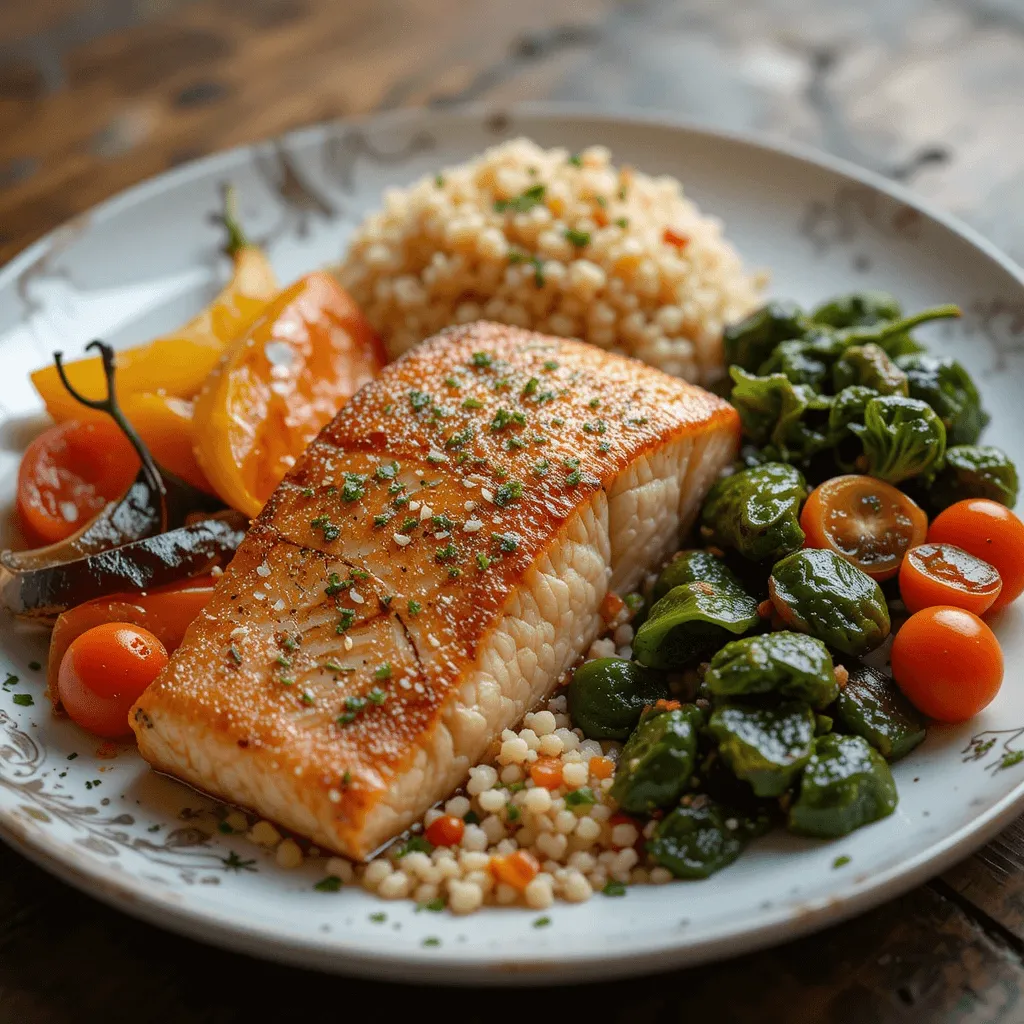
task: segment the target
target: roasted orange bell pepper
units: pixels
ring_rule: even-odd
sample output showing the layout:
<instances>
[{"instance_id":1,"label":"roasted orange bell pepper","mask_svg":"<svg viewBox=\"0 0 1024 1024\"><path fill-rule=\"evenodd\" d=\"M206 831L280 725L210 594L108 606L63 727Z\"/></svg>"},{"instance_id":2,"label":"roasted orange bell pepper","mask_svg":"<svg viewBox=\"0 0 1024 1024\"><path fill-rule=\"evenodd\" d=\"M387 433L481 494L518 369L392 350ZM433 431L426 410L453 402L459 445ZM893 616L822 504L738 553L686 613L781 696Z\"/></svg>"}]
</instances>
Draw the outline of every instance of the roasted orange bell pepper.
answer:
<instances>
[{"instance_id":1,"label":"roasted orange bell pepper","mask_svg":"<svg viewBox=\"0 0 1024 1024\"><path fill-rule=\"evenodd\" d=\"M228 504L249 516L256 516L275 488L304 450L351 396L378 373L387 360L381 342L352 298L325 272L307 275L281 293L231 346L197 398L194 411L194 440L196 460L217 493Z\"/></svg>"},{"instance_id":2,"label":"roasted orange bell pepper","mask_svg":"<svg viewBox=\"0 0 1024 1024\"><path fill-rule=\"evenodd\" d=\"M107 622L127 622L144 627L156 635L169 654L181 644L186 628L199 615L212 595L216 580L205 575L141 593L125 593L94 599L69 609L58 617L51 637L47 669L47 680L50 698L55 708L59 707L57 679L61 661L71 642L87 630Z\"/></svg>"},{"instance_id":3,"label":"roasted orange bell pepper","mask_svg":"<svg viewBox=\"0 0 1024 1024\"><path fill-rule=\"evenodd\" d=\"M229 283L207 308L179 330L143 345L119 351L116 358L118 394L122 400L136 392L154 392L186 399L194 398L227 346L266 306L277 293L278 287L272 267L261 249L248 243L235 221L229 193L224 218L230 237L228 249L234 263L233 275ZM88 411L72 398L63 386L53 365L32 372L31 379L54 420L94 418L105 414ZM87 397L98 398L105 394L105 382L100 358L91 357L64 363L70 382Z\"/></svg>"},{"instance_id":4,"label":"roasted orange bell pepper","mask_svg":"<svg viewBox=\"0 0 1024 1024\"><path fill-rule=\"evenodd\" d=\"M121 402L122 410L160 467L169 471L188 483L209 493L215 493L195 460L193 449L193 401L169 395L150 392L140 392L125 397Z\"/></svg>"}]
</instances>

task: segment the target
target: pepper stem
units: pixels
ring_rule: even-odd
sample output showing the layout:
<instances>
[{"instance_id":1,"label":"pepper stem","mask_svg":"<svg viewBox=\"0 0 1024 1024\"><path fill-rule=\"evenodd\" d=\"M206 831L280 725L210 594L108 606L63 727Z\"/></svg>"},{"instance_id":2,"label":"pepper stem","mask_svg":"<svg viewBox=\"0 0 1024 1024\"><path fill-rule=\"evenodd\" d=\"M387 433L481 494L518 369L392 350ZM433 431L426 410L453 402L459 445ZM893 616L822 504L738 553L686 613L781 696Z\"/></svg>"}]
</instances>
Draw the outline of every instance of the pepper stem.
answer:
<instances>
[{"instance_id":1,"label":"pepper stem","mask_svg":"<svg viewBox=\"0 0 1024 1024\"><path fill-rule=\"evenodd\" d=\"M155 494L159 495L162 530L166 528L167 511L166 506L166 488L161 474L150 452L123 412L117 400L115 386L115 352L110 345L96 339L86 345L86 351L98 350L102 361L107 393L104 399L90 399L81 394L69 381L63 362L63 352L54 352L54 363L63 386L74 399L89 408L107 413L126 436L139 456L143 472L149 485Z\"/></svg>"},{"instance_id":2,"label":"pepper stem","mask_svg":"<svg viewBox=\"0 0 1024 1024\"><path fill-rule=\"evenodd\" d=\"M224 248L225 253L233 259L241 249L249 247L251 243L246 236L239 220L237 191L233 184L226 183L222 185L222 208L220 213L213 216L214 221L224 227L227 233L227 237Z\"/></svg>"},{"instance_id":3,"label":"pepper stem","mask_svg":"<svg viewBox=\"0 0 1024 1024\"><path fill-rule=\"evenodd\" d=\"M891 322L878 332L878 336L883 338L909 330L923 323L943 319L960 318L962 309L954 304L945 304L928 309L907 317Z\"/></svg>"}]
</instances>

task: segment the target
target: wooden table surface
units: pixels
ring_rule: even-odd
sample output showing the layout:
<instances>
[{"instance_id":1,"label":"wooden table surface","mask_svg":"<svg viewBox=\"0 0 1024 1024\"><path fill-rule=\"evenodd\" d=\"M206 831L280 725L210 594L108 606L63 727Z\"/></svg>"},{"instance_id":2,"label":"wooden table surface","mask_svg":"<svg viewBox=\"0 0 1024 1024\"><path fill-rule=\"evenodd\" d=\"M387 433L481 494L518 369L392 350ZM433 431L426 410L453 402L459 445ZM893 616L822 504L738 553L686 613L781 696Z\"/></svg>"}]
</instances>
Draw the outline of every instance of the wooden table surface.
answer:
<instances>
[{"instance_id":1,"label":"wooden table surface","mask_svg":"<svg viewBox=\"0 0 1024 1024\"><path fill-rule=\"evenodd\" d=\"M5 0L0 6L0 262L73 214L143 178L205 153L321 119L402 106L544 98L662 109L727 128L753 128L809 143L894 177L972 223L1017 259L1024 262L1024 9L1018 0L514 0ZM412 1019L449 1006L463 1021L504 1021L541 1007L613 1020L829 1021L846 1023L1024 1021L1024 818L987 847L944 875L845 925L773 950L705 968L655 976L641 983L608 983L509 996L492 990L455 1003L442 991L331 978L223 953L140 924L64 886L0 845L0 1023L37 1024L66 1021L231 1022L345 1013L371 1006Z\"/></svg>"}]
</instances>

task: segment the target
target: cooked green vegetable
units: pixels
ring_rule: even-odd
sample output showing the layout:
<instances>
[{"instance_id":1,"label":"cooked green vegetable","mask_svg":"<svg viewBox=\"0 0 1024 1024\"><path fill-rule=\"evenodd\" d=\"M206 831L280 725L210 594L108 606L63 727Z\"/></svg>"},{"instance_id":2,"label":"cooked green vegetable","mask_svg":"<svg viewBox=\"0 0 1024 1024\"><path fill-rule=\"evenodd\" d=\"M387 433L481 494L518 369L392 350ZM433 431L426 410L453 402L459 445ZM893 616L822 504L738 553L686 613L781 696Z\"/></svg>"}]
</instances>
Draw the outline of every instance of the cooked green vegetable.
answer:
<instances>
[{"instance_id":1,"label":"cooked green vegetable","mask_svg":"<svg viewBox=\"0 0 1024 1024\"><path fill-rule=\"evenodd\" d=\"M726 327L723 333L726 362L753 371L765 360L780 342L803 336L805 317L801 310L792 303L772 302L755 311L739 323Z\"/></svg>"},{"instance_id":2,"label":"cooked green vegetable","mask_svg":"<svg viewBox=\"0 0 1024 1024\"><path fill-rule=\"evenodd\" d=\"M948 357L937 357L925 354L913 354L899 357L896 364L907 374L910 397L926 402L938 415L946 429L948 444L953 445L975 444L991 418L981 407L980 395L971 377L961 364Z\"/></svg>"},{"instance_id":3,"label":"cooked green vegetable","mask_svg":"<svg viewBox=\"0 0 1024 1024\"><path fill-rule=\"evenodd\" d=\"M881 394L895 394L908 396L908 377L876 343L849 347L832 368L833 388L837 393L854 385L870 388Z\"/></svg>"},{"instance_id":4,"label":"cooked green vegetable","mask_svg":"<svg viewBox=\"0 0 1024 1024\"><path fill-rule=\"evenodd\" d=\"M878 393L871 388L855 385L843 389L835 396L830 410L828 431L831 441L834 446L833 456L838 467L845 472L853 472L863 457L863 447L857 434L851 429L851 425L862 425L867 404L874 398L878 397Z\"/></svg>"},{"instance_id":5,"label":"cooked green vegetable","mask_svg":"<svg viewBox=\"0 0 1024 1024\"><path fill-rule=\"evenodd\" d=\"M947 449L944 466L928 489L924 498L933 512L937 512L961 500L980 497L994 500L1011 508L1015 507L1018 491L1018 474L1014 463L1001 449L990 446L958 445Z\"/></svg>"},{"instance_id":6,"label":"cooked green vegetable","mask_svg":"<svg viewBox=\"0 0 1024 1024\"><path fill-rule=\"evenodd\" d=\"M880 321L872 325L857 325L838 330L836 335L846 346L861 345L869 343L877 344L892 358L922 351L923 347L911 337L910 332L913 328L930 321L960 317L960 310L956 305L947 304L894 320Z\"/></svg>"},{"instance_id":7,"label":"cooked green vegetable","mask_svg":"<svg viewBox=\"0 0 1024 1024\"><path fill-rule=\"evenodd\" d=\"M689 787L696 760L699 731L703 723L703 713L694 705L684 705L680 708L668 710L653 708L644 713L637 727L622 750L610 794L625 811L632 813L649 813L658 808L666 808L674 805Z\"/></svg>"},{"instance_id":8,"label":"cooked green vegetable","mask_svg":"<svg viewBox=\"0 0 1024 1024\"><path fill-rule=\"evenodd\" d=\"M791 628L811 635L845 654L858 655L878 647L890 633L890 621L886 601L879 585L861 570L828 549L805 549L787 556L774 566L769 581L769 591L776 610L785 623Z\"/></svg>"},{"instance_id":9,"label":"cooked green vegetable","mask_svg":"<svg viewBox=\"0 0 1024 1024\"><path fill-rule=\"evenodd\" d=\"M890 769L884 758L861 737L832 734L815 739L814 753L802 774L798 798L790 808L788 826L791 830L800 834L825 838L838 838L862 826L891 814L898 802L897 790Z\"/></svg>"},{"instance_id":10,"label":"cooked green vegetable","mask_svg":"<svg viewBox=\"0 0 1024 1024\"><path fill-rule=\"evenodd\" d=\"M869 326L885 321L898 320L902 315L902 307L892 294L880 291L864 291L836 297L817 307L812 314L811 318L814 322L838 328Z\"/></svg>"},{"instance_id":11,"label":"cooked green vegetable","mask_svg":"<svg viewBox=\"0 0 1024 1024\"><path fill-rule=\"evenodd\" d=\"M627 660L616 658L602 658L585 663L576 670L568 690L568 703L573 722L590 739L626 740L637 724L645 707L668 697L668 686L663 676Z\"/></svg>"},{"instance_id":12,"label":"cooked green vegetable","mask_svg":"<svg viewBox=\"0 0 1024 1024\"><path fill-rule=\"evenodd\" d=\"M829 376L829 363L814 346L803 340L789 340L779 344L768 359L758 367L757 374L764 377L779 372L793 384L806 385L817 391L823 390L822 386Z\"/></svg>"},{"instance_id":13,"label":"cooked green vegetable","mask_svg":"<svg viewBox=\"0 0 1024 1024\"><path fill-rule=\"evenodd\" d=\"M634 637L633 655L643 665L655 668L682 668L715 650L733 636L741 635L759 625L757 602L740 587L734 580L723 579L716 582L705 580L677 586L655 603Z\"/></svg>"},{"instance_id":14,"label":"cooked green vegetable","mask_svg":"<svg viewBox=\"0 0 1024 1024\"><path fill-rule=\"evenodd\" d=\"M691 801L676 808L661 821L646 846L647 852L656 863L668 869L677 879L703 879L732 863L744 849L747 839L743 821L728 808L705 796L694 796Z\"/></svg>"},{"instance_id":15,"label":"cooked green vegetable","mask_svg":"<svg viewBox=\"0 0 1024 1024\"><path fill-rule=\"evenodd\" d=\"M653 599L657 601L677 586L690 583L703 582L731 585L741 589L741 584L735 575L723 561L705 549L694 549L679 553L666 565L657 578L652 594Z\"/></svg>"},{"instance_id":16,"label":"cooked green vegetable","mask_svg":"<svg viewBox=\"0 0 1024 1024\"><path fill-rule=\"evenodd\" d=\"M803 475L793 467L783 463L769 463L764 465L738 472L717 482L709 493L702 510L702 525L712 542L723 548L733 548L746 557L756 561L777 558L800 547L805 539L799 523L800 506L808 492Z\"/></svg>"},{"instance_id":17,"label":"cooked green vegetable","mask_svg":"<svg viewBox=\"0 0 1024 1024\"><path fill-rule=\"evenodd\" d=\"M849 670L848 682L837 698L834 711L843 731L863 737L889 761L896 761L908 753L924 740L926 733L925 720L907 700L888 676L869 666L859 665Z\"/></svg>"},{"instance_id":18,"label":"cooked green vegetable","mask_svg":"<svg viewBox=\"0 0 1024 1024\"><path fill-rule=\"evenodd\" d=\"M735 385L729 399L739 413L744 435L758 445L773 445L783 460L804 462L828 446L827 416L831 403L831 398L819 394L810 386L791 383L782 372L764 376L756 376L734 366L729 371Z\"/></svg>"},{"instance_id":19,"label":"cooked green vegetable","mask_svg":"<svg viewBox=\"0 0 1024 1024\"><path fill-rule=\"evenodd\" d=\"M863 446L867 462L867 472L871 475L894 484L922 474L941 465L946 443L945 430L941 420L928 404L920 400L893 395L872 399L865 407L864 424L850 424L848 429L858 435Z\"/></svg>"},{"instance_id":20,"label":"cooked green vegetable","mask_svg":"<svg viewBox=\"0 0 1024 1024\"><path fill-rule=\"evenodd\" d=\"M746 638L728 643L712 657L704 679L707 690L716 697L739 697L771 693L787 698L806 701L818 710L827 707L836 697L839 691L832 659L825 645L819 639L800 633L780 631Z\"/></svg>"},{"instance_id":21,"label":"cooked green vegetable","mask_svg":"<svg viewBox=\"0 0 1024 1024\"><path fill-rule=\"evenodd\" d=\"M749 783L756 795L764 797L779 796L789 787L794 777L811 755L816 726L815 713L803 702L790 701L771 708L732 704L723 705L714 711L708 724L709 731L718 741L719 755L737 777Z\"/></svg>"}]
</instances>

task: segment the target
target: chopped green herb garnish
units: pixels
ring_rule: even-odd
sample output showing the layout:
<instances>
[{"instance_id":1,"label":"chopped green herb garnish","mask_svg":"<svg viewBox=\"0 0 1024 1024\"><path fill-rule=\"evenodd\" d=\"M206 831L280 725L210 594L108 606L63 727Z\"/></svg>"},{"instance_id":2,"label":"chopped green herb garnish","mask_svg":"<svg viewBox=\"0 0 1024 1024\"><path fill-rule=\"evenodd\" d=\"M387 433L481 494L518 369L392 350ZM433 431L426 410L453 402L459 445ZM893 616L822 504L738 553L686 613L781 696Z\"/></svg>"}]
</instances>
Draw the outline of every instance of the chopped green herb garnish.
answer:
<instances>
[{"instance_id":1,"label":"chopped green herb garnish","mask_svg":"<svg viewBox=\"0 0 1024 1024\"><path fill-rule=\"evenodd\" d=\"M339 610L341 617L335 631L339 634L344 633L353 623L355 619L355 610L344 608Z\"/></svg>"},{"instance_id":2,"label":"chopped green herb garnish","mask_svg":"<svg viewBox=\"0 0 1024 1024\"><path fill-rule=\"evenodd\" d=\"M313 529L321 529L325 542L331 542L337 539L340 535L340 528L330 522L329 518L324 514L310 521L310 527Z\"/></svg>"},{"instance_id":3,"label":"chopped green herb garnish","mask_svg":"<svg viewBox=\"0 0 1024 1024\"><path fill-rule=\"evenodd\" d=\"M314 489L310 487L305 487L301 493L303 497L308 498L313 497L315 493Z\"/></svg>"},{"instance_id":4,"label":"chopped green herb garnish","mask_svg":"<svg viewBox=\"0 0 1024 1024\"><path fill-rule=\"evenodd\" d=\"M235 663L240 665L243 659L239 651L236 646L232 644L228 649L228 653Z\"/></svg>"},{"instance_id":5,"label":"chopped green herb garnish","mask_svg":"<svg viewBox=\"0 0 1024 1024\"><path fill-rule=\"evenodd\" d=\"M838 869L850 863L851 858L846 855L841 855L833 860L833 869Z\"/></svg>"},{"instance_id":6,"label":"chopped green herb garnish","mask_svg":"<svg viewBox=\"0 0 1024 1024\"><path fill-rule=\"evenodd\" d=\"M612 446L610 442L606 441L603 441L598 444L598 450L601 452L606 453L610 451Z\"/></svg>"},{"instance_id":7,"label":"chopped green herb garnish","mask_svg":"<svg viewBox=\"0 0 1024 1024\"><path fill-rule=\"evenodd\" d=\"M493 364L493 358L489 353L482 351L472 353L472 365L477 368L490 368Z\"/></svg>"},{"instance_id":8,"label":"chopped green herb garnish","mask_svg":"<svg viewBox=\"0 0 1024 1024\"><path fill-rule=\"evenodd\" d=\"M342 887L342 880L337 876L330 875L317 882L314 886L315 890L321 892L338 892Z\"/></svg>"},{"instance_id":9,"label":"chopped green herb garnish","mask_svg":"<svg viewBox=\"0 0 1024 1024\"><path fill-rule=\"evenodd\" d=\"M551 421L551 425L557 427L563 426L565 422L563 418L558 417L554 417Z\"/></svg>"},{"instance_id":10,"label":"chopped green herb garnish","mask_svg":"<svg viewBox=\"0 0 1024 1024\"><path fill-rule=\"evenodd\" d=\"M592 790L588 787L581 787L566 794L564 798L565 804L570 807L578 807L596 804L596 799Z\"/></svg>"},{"instance_id":11,"label":"chopped green herb garnish","mask_svg":"<svg viewBox=\"0 0 1024 1024\"><path fill-rule=\"evenodd\" d=\"M566 478L565 484L571 487L576 486L582 482L582 474L581 470L577 469L571 472Z\"/></svg>"},{"instance_id":12,"label":"chopped green herb garnish","mask_svg":"<svg viewBox=\"0 0 1024 1024\"><path fill-rule=\"evenodd\" d=\"M502 552L513 552L517 550L519 544L519 540L518 536L512 533L492 533L491 538L499 547Z\"/></svg>"},{"instance_id":13,"label":"chopped green herb garnish","mask_svg":"<svg viewBox=\"0 0 1024 1024\"><path fill-rule=\"evenodd\" d=\"M352 502L361 499L365 493L366 476L361 474L347 472L344 477L344 483L341 494L342 500L346 502Z\"/></svg>"},{"instance_id":14,"label":"chopped green herb garnish","mask_svg":"<svg viewBox=\"0 0 1024 1024\"><path fill-rule=\"evenodd\" d=\"M518 806L511 804L506 804L506 819L511 822L518 821L521 817L521 812Z\"/></svg>"},{"instance_id":15,"label":"chopped green herb garnish","mask_svg":"<svg viewBox=\"0 0 1024 1024\"><path fill-rule=\"evenodd\" d=\"M540 383L539 379L535 377L531 377L524 386L521 393L524 397L528 397L534 394L538 389Z\"/></svg>"},{"instance_id":16,"label":"chopped green herb garnish","mask_svg":"<svg viewBox=\"0 0 1024 1024\"><path fill-rule=\"evenodd\" d=\"M600 399L595 397L591 399L588 403L588 405L591 409L595 409L599 407L600 403Z\"/></svg>"},{"instance_id":17,"label":"chopped green herb garnish","mask_svg":"<svg viewBox=\"0 0 1024 1024\"><path fill-rule=\"evenodd\" d=\"M378 528L386 525L394 515L395 513L389 510L374 516L374 527Z\"/></svg>"},{"instance_id":18,"label":"chopped green herb garnish","mask_svg":"<svg viewBox=\"0 0 1024 1024\"><path fill-rule=\"evenodd\" d=\"M422 611L422 607L421 603L414 599L410 599L408 603L408 611L411 616L416 616Z\"/></svg>"},{"instance_id":19,"label":"chopped green herb garnish","mask_svg":"<svg viewBox=\"0 0 1024 1024\"><path fill-rule=\"evenodd\" d=\"M413 852L421 852L429 854L433 852L434 846L423 835L412 835L399 850L397 856L402 857Z\"/></svg>"},{"instance_id":20,"label":"chopped green herb garnish","mask_svg":"<svg viewBox=\"0 0 1024 1024\"><path fill-rule=\"evenodd\" d=\"M494 208L496 212L515 212L520 213L527 212L543 201L546 190L544 184L537 184L528 188L518 196L508 199L499 199L494 202Z\"/></svg>"},{"instance_id":21,"label":"chopped green herb garnish","mask_svg":"<svg viewBox=\"0 0 1024 1024\"><path fill-rule=\"evenodd\" d=\"M351 585L348 581L342 582L337 573L330 573L328 584L325 590L325 594L330 597L335 595L346 589Z\"/></svg>"},{"instance_id":22,"label":"chopped green herb garnish","mask_svg":"<svg viewBox=\"0 0 1024 1024\"><path fill-rule=\"evenodd\" d=\"M367 694L368 701L375 706L381 706L387 700L387 693L376 687ZM388 663L388 676L378 676L378 678L390 678L390 666ZM378 673L381 671L378 668Z\"/></svg>"},{"instance_id":23,"label":"chopped green herb garnish","mask_svg":"<svg viewBox=\"0 0 1024 1024\"><path fill-rule=\"evenodd\" d=\"M276 659L276 664L284 668L290 668L292 664L291 660L284 655L278 655Z\"/></svg>"},{"instance_id":24,"label":"chopped green herb garnish","mask_svg":"<svg viewBox=\"0 0 1024 1024\"><path fill-rule=\"evenodd\" d=\"M1004 755L998 765L998 770L1006 769L1016 765L1024 761L1024 751L1011 751Z\"/></svg>"},{"instance_id":25,"label":"chopped green herb garnish","mask_svg":"<svg viewBox=\"0 0 1024 1024\"><path fill-rule=\"evenodd\" d=\"M435 553L435 561L442 563L448 562L457 558L459 554L459 549L452 541L438 549Z\"/></svg>"},{"instance_id":26,"label":"chopped green herb garnish","mask_svg":"<svg viewBox=\"0 0 1024 1024\"><path fill-rule=\"evenodd\" d=\"M394 462L378 466L375 471L375 476L380 480L391 480L395 478L399 469L399 465Z\"/></svg>"},{"instance_id":27,"label":"chopped green herb garnish","mask_svg":"<svg viewBox=\"0 0 1024 1024\"><path fill-rule=\"evenodd\" d=\"M591 237L590 233L576 230L570 228L565 230L565 238L574 246L578 248L586 246L589 244Z\"/></svg>"},{"instance_id":28,"label":"chopped green herb garnish","mask_svg":"<svg viewBox=\"0 0 1024 1024\"><path fill-rule=\"evenodd\" d=\"M436 937L428 937L423 939L421 945L425 947L439 947L441 944L441 940Z\"/></svg>"},{"instance_id":29,"label":"chopped green herb garnish","mask_svg":"<svg viewBox=\"0 0 1024 1024\"><path fill-rule=\"evenodd\" d=\"M445 183L445 177L441 174L436 174L434 181L436 188L442 188ZM370 918L373 919L373 917Z\"/></svg>"},{"instance_id":30,"label":"chopped green herb garnish","mask_svg":"<svg viewBox=\"0 0 1024 1024\"><path fill-rule=\"evenodd\" d=\"M477 410L483 408L484 403L478 399L472 397L468 397L462 401L462 408L466 410Z\"/></svg>"},{"instance_id":31,"label":"chopped green herb garnish","mask_svg":"<svg viewBox=\"0 0 1024 1024\"><path fill-rule=\"evenodd\" d=\"M621 882L614 880L610 880L604 887L602 891L604 895L612 897L619 897L626 895L626 886Z\"/></svg>"},{"instance_id":32,"label":"chopped green herb garnish","mask_svg":"<svg viewBox=\"0 0 1024 1024\"><path fill-rule=\"evenodd\" d=\"M375 679L380 680L386 680L391 678L392 674L392 667L390 662L384 662L375 670L374 675Z\"/></svg>"},{"instance_id":33,"label":"chopped green herb garnish","mask_svg":"<svg viewBox=\"0 0 1024 1024\"><path fill-rule=\"evenodd\" d=\"M596 196L595 200L599 206L603 208L607 207L607 201L606 197L600 196Z\"/></svg>"},{"instance_id":34,"label":"chopped green herb garnish","mask_svg":"<svg viewBox=\"0 0 1024 1024\"><path fill-rule=\"evenodd\" d=\"M462 570L458 567L450 566L447 573L449 579L456 579L462 576Z\"/></svg>"},{"instance_id":35,"label":"chopped green herb garnish","mask_svg":"<svg viewBox=\"0 0 1024 1024\"><path fill-rule=\"evenodd\" d=\"M454 389L458 389L461 387L461 383L455 376L449 376L444 379L444 384L449 387Z\"/></svg>"},{"instance_id":36,"label":"chopped green herb garnish","mask_svg":"<svg viewBox=\"0 0 1024 1024\"><path fill-rule=\"evenodd\" d=\"M424 902L418 903L416 907L416 912L426 911L429 912L442 912L445 908L445 902L443 897L439 896L431 900Z\"/></svg>"},{"instance_id":37,"label":"chopped green herb garnish","mask_svg":"<svg viewBox=\"0 0 1024 1024\"><path fill-rule=\"evenodd\" d=\"M629 609L634 612L642 608L645 602L643 595L638 592L630 592L623 598L624 602Z\"/></svg>"},{"instance_id":38,"label":"chopped green herb garnish","mask_svg":"<svg viewBox=\"0 0 1024 1024\"><path fill-rule=\"evenodd\" d=\"M406 534L413 529L419 526L420 520L414 516L408 516L403 521L398 532Z\"/></svg>"},{"instance_id":39,"label":"chopped green herb garnish","mask_svg":"<svg viewBox=\"0 0 1024 1024\"><path fill-rule=\"evenodd\" d=\"M518 425L525 425L526 421L526 416L522 411L518 410L511 411L502 407L497 410L490 426L491 432L498 432L513 424Z\"/></svg>"},{"instance_id":40,"label":"chopped green herb garnish","mask_svg":"<svg viewBox=\"0 0 1024 1024\"><path fill-rule=\"evenodd\" d=\"M533 473L538 476L544 476L550 471L550 461L545 458L536 461L531 469Z\"/></svg>"},{"instance_id":41,"label":"chopped green herb garnish","mask_svg":"<svg viewBox=\"0 0 1024 1024\"><path fill-rule=\"evenodd\" d=\"M602 419L598 419L592 422L585 422L582 427L584 433L603 435L607 430L607 423Z\"/></svg>"},{"instance_id":42,"label":"chopped green herb garnish","mask_svg":"<svg viewBox=\"0 0 1024 1024\"><path fill-rule=\"evenodd\" d=\"M438 465L447 462L447 457L441 453L432 451L427 454L427 461L434 465Z\"/></svg>"},{"instance_id":43,"label":"chopped green herb garnish","mask_svg":"<svg viewBox=\"0 0 1024 1024\"><path fill-rule=\"evenodd\" d=\"M454 434L446 440L445 444L446 448L453 449L457 449L461 448L472 439L475 431L474 425L470 424L460 431Z\"/></svg>"},{"instance_id":44,"label":"chopped green herb garnish","mask_svg":"<svg viewBox=\"0 0 1024 1024\"><path fill-rule=\"evenodd\" d=\"M504 507L521 498L523 494L523 486L521 482L517 480L512 480L500 486L495 493L494 498L494 503L500 507Z\"/></svg>"},{"instance_id":45,"label":"chopped green herb garnish","mask_svg":"<svg viewBox=\"0 0 1024 1024\"><path fill-rule=\"evenodd\" d=\"M558 369L560 364L554 360L546 360L543 365L543 369L546 371L553 371Z\"/></svg>"},{"instance_id":46,"label":"chopped green herb garnish","mask_svg":"<svg viewBox=\"0 0 1024 1024\"><path fill-rule=\"evenodd\" d=\"M292 676L283 675L278 677L278 682L282 685L287 686L291 686L295 684L296 679Z\"/></svg>"},{"instance_id":47,"label":"chopped green herb garnish","mask_svg":"<svg viewBox=\"0 0 1024 1024\"><path fill-rule=\"evenodd\" d=\"M232 870L237 872L246 871L257 871L255 859L243 860L236 852L231 851L228 856L220 859L226 870Z\"/></svg>"},{"instance_id":48,"label":"chopped green herb garnish","mask_svg":"<svg viewBox=\"0 0 1024 1024\"><path fill-rule=\"evenodd\" d=\"M491 566L491 559L483 552L478 552L476 555L476 562L477 566L480 571L485 571Z\"/></svg>"},{"instance_id":49,"label":"chopped green herb garnish","mask_svg":"<svg viewBox=\"0 0 1024 1024\"><path fill-rule=\"evenodd\" d=\"M528 447L527 442L516 436L513 436L506 439L504 445L506 451L520 450Z\"/></svg>"},{"instance_id":50,"label":"chopped green herb garnish","mask_svg":"<svg viewBox=\"0 0 1024 1024\"><path fill-rule=\"evenodd\" d=\"M464 824L469 824L478 825L480 822L480 818L474 811L470 810L463 817Z\"/></svg>"},{"instance_id":51,"label":"chopped green herb garnish","mask_svg":"<svg viewBox=\"0 0 1024 1024\"><path fill-rule=\"evenodd\" d=\"M579 467L581 460L577 457L567 457L562 460L563 467L569 469L575 469Z\"/></svg>"},{"instance_id":52,"label":"chopped green herb garnish","mask_svg":"<svg viewBox=\"0 0 1024 1024\"><path fill-rule=\"evenodd\" d=\"M453 529L456 523L443 513L431 516L431 523L439 530L445 531Z\"/></svg>"},{"instance_id":53,"label":"chopped green herb garnish","mask_svg":"<svg viewBox=\"0 0 1024 1024\"><path fill-rule=\"evenodd\" d=\"M303 705L308 706L312 706L315 704L315 700L312 694L307 691L303 691L300 695L300 700Z\"/></svg>"},{"instance_id":54,"label":"chopped green herb garnish","mask_svg":"<svg viewBox=\"0 0 1024 1024\"><path fill-rule=\"evenodd\" d=\"M568 163L578 168L583 167L582 155L579 153L575 153L567 159Z\"/></svg>"},{"instance_id":55,"label":"chopped green herb garnish","mask_svg":"<svg viewBox=\"0 0 1024 1024\"><path fill-rule=\"evenodd\" d=\"M624 217L616 219L614 223L619 227L623 229L627 229L629 224L628 218Z\"/></svg>"},{"instance_id":56,"label":"chopped green herb garnish","mask_svg":"<svg viewBox=\"0 0 1024 1024\"><path fill-rule=\"evenodd\" d=\"M14 695L13 700L13 704L24 707L29 707L34 705L34 701L31 694L23 693Z\"/></svg>"}]
</instances>

